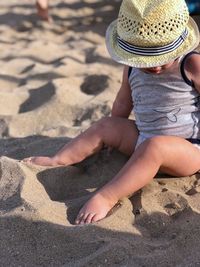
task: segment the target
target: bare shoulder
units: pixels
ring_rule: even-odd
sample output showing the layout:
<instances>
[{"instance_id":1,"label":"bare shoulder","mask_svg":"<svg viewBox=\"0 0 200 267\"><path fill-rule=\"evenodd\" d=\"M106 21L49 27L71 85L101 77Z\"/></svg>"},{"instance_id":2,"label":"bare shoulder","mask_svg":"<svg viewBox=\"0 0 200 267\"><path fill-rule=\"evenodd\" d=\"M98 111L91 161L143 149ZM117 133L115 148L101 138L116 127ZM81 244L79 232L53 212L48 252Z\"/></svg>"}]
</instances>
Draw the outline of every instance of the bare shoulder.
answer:
<instances>
[{"instance_id":1,"label":"bare shoulder","mask_svg":"<svg viewBox=\"0 0 200 267\"><path fill-rule=\"evenodd\" d=\"M192 80L195 85L196 89L198 89L199 92L200 90L200 54L193 54L187 58L184 66L187 73L188 78Z\"/></svg>"},{"instance_id":2,"label":"bare shoulder","mask_svg":"<svg viewBox=\"0 0 200 267\"><path fill-rule=\"evenodd\" d=\"M193 54L191 55L187 58L184 67L185 65L185 70L189 73L190 73L191 76L198 74L200 74L200 54Z\"/></svg>"}]
</instances>

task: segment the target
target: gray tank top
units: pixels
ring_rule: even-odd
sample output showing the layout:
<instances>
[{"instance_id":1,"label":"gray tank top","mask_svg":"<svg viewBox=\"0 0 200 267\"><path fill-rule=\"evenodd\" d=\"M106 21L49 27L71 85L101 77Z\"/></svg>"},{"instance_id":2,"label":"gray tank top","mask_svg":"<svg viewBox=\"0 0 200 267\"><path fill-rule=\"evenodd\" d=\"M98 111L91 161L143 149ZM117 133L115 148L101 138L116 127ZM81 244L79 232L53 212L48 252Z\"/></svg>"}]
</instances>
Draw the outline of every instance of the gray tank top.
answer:
<instances>
[{"instance_id":1,"label":"gray tank top","mask_svg":"<svg viewBox=\"0 0 200 267\"><path fill-rule=\"evenodd\" d=\"M171 135L186 138L200 138L200 134L199 130L200 126L200 96L196 89L192 86L187 84L183 79L180 69L180 61L164 73L158 75L154 74L148 74L133 67L129 76L129 80L132 92L132 98L134 107L133 110L135 117L136 124L141 135L145 136L147 138L157 135Z\"/></svg>"}]
</instances>

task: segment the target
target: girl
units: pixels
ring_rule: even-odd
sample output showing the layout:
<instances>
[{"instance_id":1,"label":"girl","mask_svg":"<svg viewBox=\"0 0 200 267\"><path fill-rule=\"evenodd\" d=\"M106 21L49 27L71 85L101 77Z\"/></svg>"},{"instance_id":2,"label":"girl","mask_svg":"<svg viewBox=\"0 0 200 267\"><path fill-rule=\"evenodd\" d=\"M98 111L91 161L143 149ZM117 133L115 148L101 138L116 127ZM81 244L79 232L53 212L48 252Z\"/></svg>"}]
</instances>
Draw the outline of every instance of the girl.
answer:
<instances>
[{"instance_id":1,"label":"girl","mask_svg":"<svg viewBox=\"0 0 200 267\"><path fill-rule=\"evenodd\" d=\"M93 197L83 206L78 215L75 224L82 224L95 222L104 218L112 207L122 198L132 194L146 185L153 179L157 172L161 171L174 176L183 176L192 175L200 169L200 150L198 146L200 142L200 100L199 96L200 88L200 54L192 52L199 44L199 32L195 23L189 16L187 7L184 0L173 1L169 0L153 0L149 1L143 0L123 0L120 9L118 19L109 25L106 36L107 48L113 59L125 65L122 84L114 102L111 117L104 118L97 122L84 132L67 144L53 157L32 157L24 160L34 164L55 166L60 165L69 165L80 162L90 155L99 151L105 146L116 148L123 153L130 156L129 160L116 176L95 193ZM134 108L135 121L127 119Z\"/></svg>"}]
</instances>

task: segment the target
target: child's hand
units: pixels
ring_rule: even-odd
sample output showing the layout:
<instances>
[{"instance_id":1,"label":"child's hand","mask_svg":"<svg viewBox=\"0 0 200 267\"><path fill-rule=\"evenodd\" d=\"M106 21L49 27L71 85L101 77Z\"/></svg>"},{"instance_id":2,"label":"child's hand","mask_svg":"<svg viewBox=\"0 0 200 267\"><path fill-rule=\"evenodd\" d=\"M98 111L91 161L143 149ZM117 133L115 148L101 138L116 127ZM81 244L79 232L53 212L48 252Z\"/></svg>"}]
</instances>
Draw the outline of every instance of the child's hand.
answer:
<instances>
[{"instance_id":1,"label":"child's hand","mask_svg":"<svg viewBox=\"0 0 200 267\"><path fill-rule=\"evenodd\" d=\"M34 164L42 166L58 166L58 165L54 158L52 157L43 157L40 156L36 157L31 157L23 159L22 161L27 163Z\"/></svg>"}]
</instances>

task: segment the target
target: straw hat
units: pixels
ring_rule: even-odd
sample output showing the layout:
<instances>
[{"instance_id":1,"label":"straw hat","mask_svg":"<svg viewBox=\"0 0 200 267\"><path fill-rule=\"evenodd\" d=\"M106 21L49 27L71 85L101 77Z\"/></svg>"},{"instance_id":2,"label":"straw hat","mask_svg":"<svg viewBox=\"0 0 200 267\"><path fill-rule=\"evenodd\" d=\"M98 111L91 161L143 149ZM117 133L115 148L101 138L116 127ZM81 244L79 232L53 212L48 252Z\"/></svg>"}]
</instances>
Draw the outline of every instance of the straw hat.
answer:
<instances>
[{"instance_id":1,"label":"straw hat","mask_svg":"<svg viewBox=\"0 0 200 267\"><path fill-rule=\"evenodd\" d=\"M109 26L106 33L106 42L107 48L112 58L116 61L123 64L139 68L143 68L159 66L163 65L195 49L199 43L199 31L197 26L193 19L189 15L187 6L184 0L123 0L119 12L118 19L112 22Z\"/></svg>"}]
</instances>

